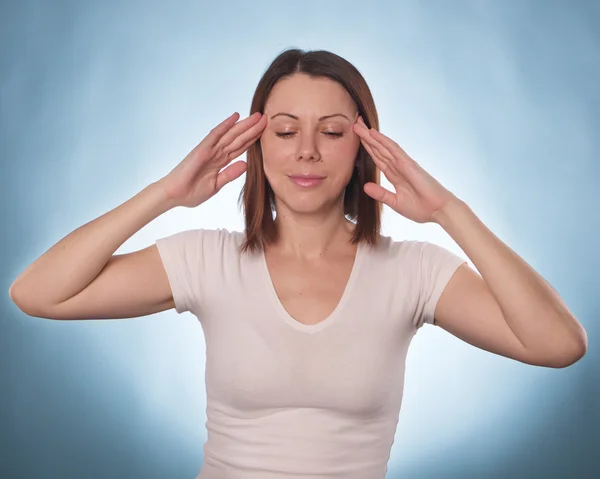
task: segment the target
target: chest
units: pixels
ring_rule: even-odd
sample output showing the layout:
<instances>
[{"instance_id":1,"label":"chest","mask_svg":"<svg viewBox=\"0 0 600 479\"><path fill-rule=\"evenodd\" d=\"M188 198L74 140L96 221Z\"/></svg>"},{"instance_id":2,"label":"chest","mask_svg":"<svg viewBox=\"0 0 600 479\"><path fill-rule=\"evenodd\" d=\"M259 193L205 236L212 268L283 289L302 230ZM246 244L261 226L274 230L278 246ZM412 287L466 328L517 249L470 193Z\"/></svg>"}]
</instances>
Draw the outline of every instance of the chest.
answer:
<instances>
[{"instance_id":1,"label":"chest","mask_svg":"<svg viewBox=\"0 0 600 479\"><path fill-rule=\"evenodd\" d=\"M293 319L303 324L310 325L317 324L330 316L340 302L348 284L356 258L353 254L343 255L333 259L314 262L302 262L290 260L277 255L266 253L265 257L269 276L278 298L283 307Z\"/></svg>"},{"instance_id":2,"label":"chest","mask_svg":"<svg viewBox=\"0 0 600 479\"><path fill-rule=\"evenodd\" d=\"M206 381L209 398L219 398L222 404L241 415L278 417L283 410L333 410L340 414L363 415L370 418L384 410L395 412L402 396L404 359L412 334L410 318L413 301L402 293L404 286L395 273L397 266L361 249L332 261L301 263L287 260L267 251L264 256L248 257L235 281L212 281L210 290L206 293L202 321L206 342Z\"/></svg>"}]
</instances>

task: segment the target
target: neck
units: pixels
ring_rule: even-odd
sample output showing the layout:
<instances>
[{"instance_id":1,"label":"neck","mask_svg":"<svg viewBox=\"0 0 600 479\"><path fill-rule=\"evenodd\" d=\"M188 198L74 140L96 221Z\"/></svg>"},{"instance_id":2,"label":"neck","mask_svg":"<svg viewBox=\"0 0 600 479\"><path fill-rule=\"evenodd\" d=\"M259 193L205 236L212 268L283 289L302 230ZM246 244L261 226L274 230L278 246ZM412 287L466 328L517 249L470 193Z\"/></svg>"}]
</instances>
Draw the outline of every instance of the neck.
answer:
<instances>
[{"instance_id":1,"label":"neck","mask_svg":"<svg viewBox=\"0 0 600 479\"><path fill-rule=\"evenodd\" d=\"M350 241L354 224L341 215L337 214L319 218L315 217L301 217L283 214L278 214L274 222L279 234L279 238L275 246L280 253L296 257L303 260L317 260L331 252L350 245Z\"/></svg>"}]
</instances>

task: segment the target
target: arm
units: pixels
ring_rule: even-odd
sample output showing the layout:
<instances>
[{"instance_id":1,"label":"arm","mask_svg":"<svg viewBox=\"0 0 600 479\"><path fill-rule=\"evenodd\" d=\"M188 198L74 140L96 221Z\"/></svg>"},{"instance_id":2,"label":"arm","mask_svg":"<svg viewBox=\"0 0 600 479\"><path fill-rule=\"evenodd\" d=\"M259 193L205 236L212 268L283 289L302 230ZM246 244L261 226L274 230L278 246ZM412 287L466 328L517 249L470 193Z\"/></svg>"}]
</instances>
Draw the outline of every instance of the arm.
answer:
<instances>
[{"instance_id":1,"label":"arm","mask_svg":"<svg viewBox=\"0 0 600 479\"><path fill-rule=\"evenodd\" d=\"M241 161L227 165L244 152L259 139L266 125L266 115L254 114L239 122L237 112L218 125L165 177L147 187L128 201L93 221L77 229L52 247L25 270L10 287L9 294L14 303L29 315L60 319L86 319L132 317L161 311L174 306L172 291L156 245L125 255L114 255L115 251L131 236L158 216L176 206L195 207L212 197L225 185L245 172L247 163Z\"/></svg>"},{"instance_id":2,"label":"arm","mask_svg":"<svg viewBox=\"0 0 600 479\"><path fill-rule=\"evenodd\" d=\"M401 215L419 223L433 222L442 226L474 263L481 276L467 265L460 265L443 290L434 311L435 322L448 331L473 345L526 363L552 367L567 367L585 355L587 348L587 334L557 293L541 276L485 226L467 205L432 177L395 142L374 128L369 128L360 116L353 127L372 159L396 189L395 194L374 182L364 184L364 191L375 200L382 202Z\"/></svg>"},{"instance_id":3,"label":"arm","mask_svg":"<svg viewBox=\"0 0 600 479\"><path fill-rule=\"evenodd\" d=\"M152 183L130 199L109 212L78 228L57 243L25 269L10 287L9 294L12 300L23 310L44 311L75 296L82 291L100 274L119 247L134 234L151 221L174 206L165 193L160 183Z\"/></svg>"},{"instance_id":4,"label":"arm","mask_svg":"<svg viewBox=\"0 0 600 479\"><path fill-rule=\"evenodd\" d=\"M461 266L450 280L440 298L435 311L436 323L458 337L478 347L531 364L553 367L564 367L572 364L583 356L587 349L587 336L584 329L549 283L488 229L463 201L451 201L433 217L455 241L473 262L481 276L466 265Z\"/></svg>"}]
</instances>

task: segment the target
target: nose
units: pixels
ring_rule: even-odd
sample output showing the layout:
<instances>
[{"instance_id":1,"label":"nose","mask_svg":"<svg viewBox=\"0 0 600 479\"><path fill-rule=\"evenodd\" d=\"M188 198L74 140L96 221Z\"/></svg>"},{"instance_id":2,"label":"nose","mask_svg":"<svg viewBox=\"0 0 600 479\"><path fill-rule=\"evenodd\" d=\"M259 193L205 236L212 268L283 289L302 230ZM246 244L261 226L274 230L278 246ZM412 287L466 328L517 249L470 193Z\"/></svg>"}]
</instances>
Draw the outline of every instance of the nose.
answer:
<instances>
[{"instance_id":1,"label":"nose","mask_svg":"<svg viewBox=\"0 0 600 479\"><path fill-rule=\"evenodd\" d=\"M297 159L300 160L306 160L319 161L321 158L317 145L315 136L309 134L307 135L301 135L299 144L298 148Z\"/></svg>"}]
</instances>

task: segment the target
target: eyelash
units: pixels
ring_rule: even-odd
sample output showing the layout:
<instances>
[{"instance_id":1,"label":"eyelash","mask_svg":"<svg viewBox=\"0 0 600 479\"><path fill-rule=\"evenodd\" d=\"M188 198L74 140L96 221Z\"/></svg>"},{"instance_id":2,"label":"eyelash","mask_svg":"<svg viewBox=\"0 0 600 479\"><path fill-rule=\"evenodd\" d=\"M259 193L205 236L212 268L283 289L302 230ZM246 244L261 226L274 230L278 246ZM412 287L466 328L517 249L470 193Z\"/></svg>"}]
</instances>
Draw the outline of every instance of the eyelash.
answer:
<instances>
[{"instance_id":1,"label":"eyelash","mask_svg":"<svg viewBox=\"0 0 600 479\"><path fill-rule=\"evenodd\" d=\"M283 132L285 133L276 132L276 136L281 138L286 139L290 138L294 133L295 132ZM343 136L343 133L331 132L324 132L325 135L330 136L335 138L339 138Z\"/></svg>"}]
</instances>

